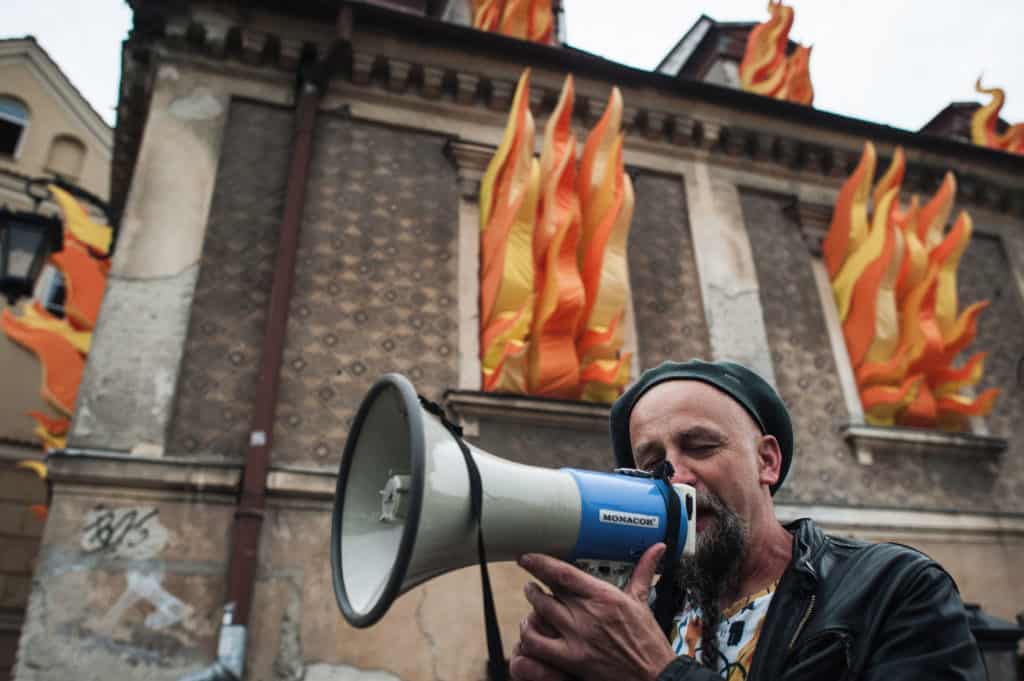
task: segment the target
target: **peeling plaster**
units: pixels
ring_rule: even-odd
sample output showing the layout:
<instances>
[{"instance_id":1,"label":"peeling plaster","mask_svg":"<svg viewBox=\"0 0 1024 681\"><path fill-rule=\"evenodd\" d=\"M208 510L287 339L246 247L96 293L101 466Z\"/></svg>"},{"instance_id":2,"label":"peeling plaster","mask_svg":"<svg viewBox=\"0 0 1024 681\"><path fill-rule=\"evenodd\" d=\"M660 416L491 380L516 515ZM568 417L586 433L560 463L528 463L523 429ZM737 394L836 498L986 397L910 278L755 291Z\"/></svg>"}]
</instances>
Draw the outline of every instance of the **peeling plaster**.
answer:
<instances>
[{"instance_id":1,"label":"peeling plaster","mask_svg":"<svg viewBox=\"0 0 1024 681\"><path fill-rule=\"evenodd\" d=\"M168 106L169 113L175 118L186 121L198 121L215 119L224 112L224 105L208 88L200 87L188 95L174 99Z\"/></svg>"},{"instance_id":2,"label":"peeling plaster","mask_svg":"<svg viewBox=\"0 0 1024 681\"><path fill-rule=\"evenodd\" d=\"M102 619L98 621L95 628L100 632L113 633L122 616L126 610L140 601L146 601L156 609L145 617L144 624L149 628L157 631L171 627L184 620L191 619L194 614L194 609L166 590L156 575L130 571L127 576L127 587L120 597Z\"/></svg>"}]
</instances>

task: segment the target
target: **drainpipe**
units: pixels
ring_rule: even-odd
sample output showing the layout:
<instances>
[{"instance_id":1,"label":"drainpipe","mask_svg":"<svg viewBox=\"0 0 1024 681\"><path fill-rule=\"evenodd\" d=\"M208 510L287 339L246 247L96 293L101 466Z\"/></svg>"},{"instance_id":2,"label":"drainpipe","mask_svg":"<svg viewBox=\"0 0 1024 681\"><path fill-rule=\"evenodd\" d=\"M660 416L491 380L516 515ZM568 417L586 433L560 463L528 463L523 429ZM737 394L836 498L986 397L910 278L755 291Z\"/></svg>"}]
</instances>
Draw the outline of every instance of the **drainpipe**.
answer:
<instances>
[{"instance_id":1,"label":"drainpipe","mask_svg":"<svg viewBox=\"0 0 1024 681\"><path fill-rule=\"evenodd\" d=\"M270 462L274 417L287 323L312 147L312 140L324 82L313 74L323 73L316 62L306 62L299 69L293 145L278 247L276 255L248 448L244 467L240 497L234 516L225 608L219 638L217 660L209 667L186 677L181 681L239 681L243 678L247 633L258 561L260 537L266 497L266 480Z\"/></svg>"}]
</instances>

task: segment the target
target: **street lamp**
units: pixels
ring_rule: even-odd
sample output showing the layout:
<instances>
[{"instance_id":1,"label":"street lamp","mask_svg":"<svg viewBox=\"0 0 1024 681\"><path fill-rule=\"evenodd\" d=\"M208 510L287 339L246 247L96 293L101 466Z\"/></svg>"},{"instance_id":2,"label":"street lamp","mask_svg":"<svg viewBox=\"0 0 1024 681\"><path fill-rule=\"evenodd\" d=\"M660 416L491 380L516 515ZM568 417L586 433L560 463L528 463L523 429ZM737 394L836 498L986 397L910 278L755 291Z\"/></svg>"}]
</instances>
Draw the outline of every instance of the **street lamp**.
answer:
<instances>
[{"instance_id":1,"label":"street lamp","mask_svg":"<svg viewBox=\"0 0 1024 681\"><path fill-rule=\"evenodd\" d=\"M39 188L52 184L57 186L78 198L87 201L103 211L113 229L111 245L106 258L112 254L117 230L108 205L96 196L65 180L58 178L31 178L26 181L25 192L34 202L36 212L12 211L5 207L0 208L0 292L12 306L18 298L31 295L38 277L50 254L61 249L63 245L63 223L59 218L42 215L38 211L40 203L48 197L48 193L40 193Z\"/></svg>"},{"instance_id":2,"label":"street lamp","mask_svg":"<svg viewBox=\"0 0 1024 681\"><path fill-rule=\"evenodd\" d=\"M31 294L36 280L49 255L61 247L62 230L60 219L32 213L11 211L0 207L0 292L6 297L9 304L13 306L17 299Z\"/></svg>"}]
</instances>

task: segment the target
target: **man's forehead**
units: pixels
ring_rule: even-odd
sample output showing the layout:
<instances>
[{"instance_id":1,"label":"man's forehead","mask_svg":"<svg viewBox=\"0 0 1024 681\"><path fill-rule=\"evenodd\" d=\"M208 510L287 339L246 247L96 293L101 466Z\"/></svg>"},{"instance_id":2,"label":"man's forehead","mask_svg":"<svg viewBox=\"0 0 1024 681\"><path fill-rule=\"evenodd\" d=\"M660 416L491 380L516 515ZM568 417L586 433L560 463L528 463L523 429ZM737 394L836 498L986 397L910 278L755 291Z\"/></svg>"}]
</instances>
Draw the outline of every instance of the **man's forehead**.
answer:
<instances>
[{"instance_id":1,"label":"man's forehead","mask_svg":"<svg viewBox=\"0 0 1024 681\"><path fill-rule=\"evenodd\" d=\"M740 403L723 391L702 381L689 379L674 379L657 384L640 396L630 413L629 424L631 429L649 419L658 420L676 415L687 415L695 424L702 423L711 426L715 424L725 425L738 419L749 422L760 429Z\"/></svg>"}]
</instances>

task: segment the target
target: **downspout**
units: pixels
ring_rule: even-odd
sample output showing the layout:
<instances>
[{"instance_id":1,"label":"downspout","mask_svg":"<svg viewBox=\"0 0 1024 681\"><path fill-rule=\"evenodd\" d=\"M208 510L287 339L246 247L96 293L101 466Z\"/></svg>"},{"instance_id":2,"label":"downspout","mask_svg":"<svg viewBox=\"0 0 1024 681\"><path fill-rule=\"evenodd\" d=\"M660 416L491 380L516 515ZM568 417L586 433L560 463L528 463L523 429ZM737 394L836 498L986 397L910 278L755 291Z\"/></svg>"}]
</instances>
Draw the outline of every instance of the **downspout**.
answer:
<instances>
[{"instance_id":1,"label":"downspout","mask_svg":"<svg viewBox=\"0 0 1024 681\"><path fill-rule=\"evenodd\" d=\"M322 73L322 65L313 60L299 65L295 121L285 200L263 341L253 414L239 500L234 517L226 597L216 660L210 667L184 677L181 681L239 681L243 678L247 637L258 558L266 495L266 481L270 463L274 418L287 324L312 148L312 140L324 82L316 76Z\"/></svg>"}]
</instances>

